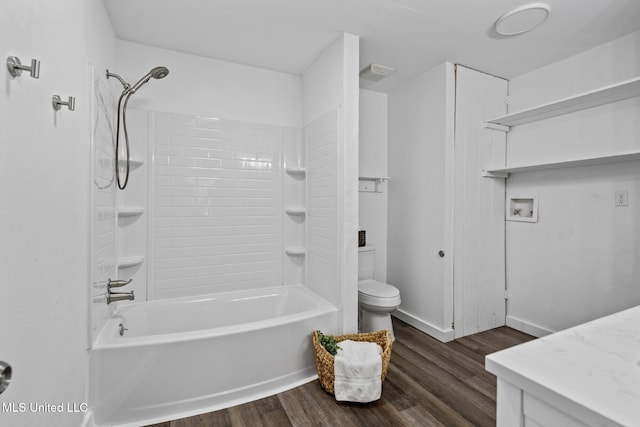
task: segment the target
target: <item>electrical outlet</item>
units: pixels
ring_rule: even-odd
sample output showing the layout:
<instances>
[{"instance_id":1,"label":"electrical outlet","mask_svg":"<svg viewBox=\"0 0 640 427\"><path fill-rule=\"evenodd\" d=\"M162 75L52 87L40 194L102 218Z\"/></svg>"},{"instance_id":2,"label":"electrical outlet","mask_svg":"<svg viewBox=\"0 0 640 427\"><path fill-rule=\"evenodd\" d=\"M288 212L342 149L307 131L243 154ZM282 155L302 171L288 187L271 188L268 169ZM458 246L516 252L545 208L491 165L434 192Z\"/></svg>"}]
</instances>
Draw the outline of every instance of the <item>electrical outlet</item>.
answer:
<instances>
[{"instance_id":1,"label":"electrical outlet","mask_svg":"<svg viewBox=\"0 0 640 427\"><path fill-rule=\"evenodd\" d=\"M621 191L615 191L615 206L628 206L628 192L625 190Z\"/></svg>"}]
</instances>

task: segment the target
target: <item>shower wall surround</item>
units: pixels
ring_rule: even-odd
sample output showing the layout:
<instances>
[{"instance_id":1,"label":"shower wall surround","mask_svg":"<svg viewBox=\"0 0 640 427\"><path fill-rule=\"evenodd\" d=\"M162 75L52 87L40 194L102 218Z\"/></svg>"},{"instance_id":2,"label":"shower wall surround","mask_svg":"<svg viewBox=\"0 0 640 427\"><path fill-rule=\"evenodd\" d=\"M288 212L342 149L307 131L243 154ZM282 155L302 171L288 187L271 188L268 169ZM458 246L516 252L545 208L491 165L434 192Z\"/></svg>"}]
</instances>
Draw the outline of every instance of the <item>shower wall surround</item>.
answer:
<instances>
[{"instance_id":1,"label":"shower wall surround","mask_svg":"<svg viewBox=\"0 0 640 427\"><path fill-rule=\"evenodd\" d=\"M150 297L156 299L243 289L267 287L282 283L283 187L282 176L283 138L287 128L214 118L154 112L151 116L153 161L150 191L151 234L150 273Z\"/></svg>"},{"instance_id":2,"label":"shower wall surround","mask_svg":"<svg viewBox=\"0 0 640 427\"><path fill-rule=\"evenodd\" d=\"M111 273L98 280L93 315L100 314L97 331L110 311L99 292L107 278L134 279L126 290L134 290L137 302L274 286L302 284L337 306L341 305L339 285L338 175L341 108L338 107L302 128L269 125L212 117L131 109L129 132L133 144L131 155L136 164L126 190L115 192L116 213L104 219L112 228L117 221L115 244L116 259L110 258ZM137 258L140 262L127 267L120 262ZM106 139L104 155L113 149L111 141ZM105 169L106 179L114 179L111 170ZM112 158L101 162L113 166Z\"/></svg>"},{"instance_id":3,"label":"shower wall surround","mask_svg":"<svg viewBox=\"0 0 640 427\"><path fill-rule=\"evenodd\" d=\"M114 154L115 118L116 104L107 82L97 70L90 66L89 71L92 82L91 123L91 141L93 148L92 181L92 212L91 273L91 300L94 307L91 311L91 323L90 342L94 341L97 334L109 315L105 301L106 283L108 279L117 277L116 266L116 217L115 206L116 194L115 189Z\"/></svg>"},{"instance_id":4,"label":"shower wall surround","mask_svg":"<svg viewBox=\"0 0 640 427\"><path fill-rule=\"evenodd\" d=\"M306 128L306 133L308 152L308 199L307 259L308 279L307 286L314 292L336 305L340 299L336 287L326 285L338 282L338 259L336 255L338 249L337 242L338 233L337 224L337 197L338 147L338 109L320 118Z\"/></svg>"},{"instance_id":5,"label":"shower wall surround","mask_svg":"<svg viewBox=\"0 0 640 427\"><path fill-rule=\"evenodd\" d=\"M307 168L305 155L308 150L303 137L308 127L340 106L337 147L338 159L336 182L336 235L328 237L335 250L338 281L321 285L336 289L340 307L344 308L343 332L355 332L357 328L357 250L353 236L357 231L357 182L359 42L357 36L342 33L298 76L122 41L117 42L117 64L121 75L135 75L160 63L171 69L171 74L162 85L150 86L132 102L129 109L145 115L145 120L129 117L130 132L137 127L136 123L144 123L144 140L153 133L146 125L146 116L152 112L168 112L193 116L213 116L242 122L272 125L282 130L282 162L279 166L283 192L279 215L282 229L282 243L280 256L282 284L306 283L310 257L307 230L315 214L305 203L314 195L308 193L309 175L287 173L284 169L290 165ZM146 207L145 212L126 227L119 227L118 254L126 257L145 256L144 264L119 271L123 278L132 278L137 302L157 298L154 280L159 278L156 273L159 266L149 248L153 243L147 230L154 230L152 207L146 203L150 190L154 190L152 153L144 153L135 142L132 146L133 156L142 156L146 163L136 170L127 190L117 193L118 207ZM200 293L206 290L193 285L188 292ZM167 291L162 298L170 298L171 292Z\"/></svg>"},{"instance_id":6,"label":"shower wall surround","mask_svg":"<svg viewBox=\"0 0 640 427\"><path fill-rule=\"evenodd\" d=\"M144 206L144 213L118 229L119 256L144 258L143 264L134 268L120 269L120 278L132 278L137 301L163 299L283 285L302 284L334 304L339 304L338 271L337 185L340 107L302 129L245 122L220 118L159 112L132 111L132 136L140 143L147 139L147 151L136 145L131 156L145 158L144 165L132 175L131 187L117 195L119 211Z\"/></svg>"}]
</instances>

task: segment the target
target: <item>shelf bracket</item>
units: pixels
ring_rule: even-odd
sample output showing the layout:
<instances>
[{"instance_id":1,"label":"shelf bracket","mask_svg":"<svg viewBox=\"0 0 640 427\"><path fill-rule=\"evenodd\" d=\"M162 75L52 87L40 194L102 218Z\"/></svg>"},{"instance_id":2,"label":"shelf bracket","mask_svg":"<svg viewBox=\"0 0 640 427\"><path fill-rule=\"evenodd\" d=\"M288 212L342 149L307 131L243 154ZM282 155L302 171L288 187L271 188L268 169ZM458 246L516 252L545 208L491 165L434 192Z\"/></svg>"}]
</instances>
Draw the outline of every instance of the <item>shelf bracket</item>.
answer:
<instances>
[{"instance_id":1,"label":"shelf bracket","mask_svg":"<svg viewBox=\"0 0 640 427\"><path fill-rule=\"evenodd\" d=\"M494 178L500 178L505 179L509 177L509 173L505 172L493 172L485 170L482 171L482 175L483 177Z\"/></svg>"},{"instance_id":2,"label":"shelf bracket","mask_svg":"<svg viewBox=\"0 0 640 427\"><path fill-rule=\"evenodd\" d=\"M359 192L365 192L382 193L381 186L382 183L390 180L390 177L371 177L359 176ZM370 185L371 181L373 184L373 186Z\"/></svg>"},{"instance_id":3,"label":"shelf bracket","mask_svg":"<svg viewBox=\"0 0 640 427\"><path fill-rule=\"evenodd\" d=\"M510 128L509 126L501 125L495 123L485 122L483 126L485 128L507 132L509 132Z\"/></svg>"}]
</instances>

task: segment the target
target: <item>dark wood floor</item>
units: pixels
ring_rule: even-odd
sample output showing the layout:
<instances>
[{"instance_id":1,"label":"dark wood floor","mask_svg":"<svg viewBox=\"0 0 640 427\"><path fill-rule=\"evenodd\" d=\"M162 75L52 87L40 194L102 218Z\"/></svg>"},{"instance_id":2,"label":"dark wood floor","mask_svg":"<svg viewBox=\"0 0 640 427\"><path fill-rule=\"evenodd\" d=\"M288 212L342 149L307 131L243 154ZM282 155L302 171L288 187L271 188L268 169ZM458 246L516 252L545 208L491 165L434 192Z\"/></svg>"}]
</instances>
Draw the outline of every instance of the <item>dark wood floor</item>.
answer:
<instances>
[{"instance_id":1,"label":"dark wood floor","mask_svg":"<svg viewBox=\"0 0 640 427\"><path fill-rule=\"evenodd\" d=\"M393 347L388 374L383 386L381 400L367 404L352 404L336 402L333 396L323 390L317 380L291 390L260 400L218 411L154 425L153 427L262 426L440 426L495 426L496 381L494 376L484 370L484 355L533 339L530 335L505 327L465 337L448 343L442 343L394 318L394 330L396 337Z\"/></svg>"}]
</instances>

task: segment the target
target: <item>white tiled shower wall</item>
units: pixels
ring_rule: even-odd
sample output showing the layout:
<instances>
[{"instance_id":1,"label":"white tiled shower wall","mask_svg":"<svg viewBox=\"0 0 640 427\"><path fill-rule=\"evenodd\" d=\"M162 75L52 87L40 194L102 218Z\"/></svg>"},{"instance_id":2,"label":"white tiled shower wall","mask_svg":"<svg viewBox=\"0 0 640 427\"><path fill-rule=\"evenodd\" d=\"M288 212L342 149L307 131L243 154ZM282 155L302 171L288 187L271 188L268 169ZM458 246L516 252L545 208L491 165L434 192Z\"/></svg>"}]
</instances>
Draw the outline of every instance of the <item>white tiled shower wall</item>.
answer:
<instances>
[{"instance_id":1,"label":"white tiled shower wall","mask_svg":"<svg viewBox=\"0 0 640 427\"><path fill-rule=\"evenodd\" d=\"M302 129L259 124L211 117L157 112L149 112L149 180L147 200L149 225L147 299L152 300L292 284L306 284L313 292L337 304L337 202L338 110L335 110ZM285 255L285 246L307 246L306 257ZM293 176L285 172L285 167L308 168L306 177ZM305 216L286 215L286 207L307 207Z\"/></svg>"},{"instance_id":2,"label":"white tiled shower wall","mask_svg":"<svg viewBox=\"0 0 640 427\"><path fill-rule=\"evenodd\" d=\"M283 139L287 128L208 117L163 113L152 113L153 153L154 162L151 174L150 196L151 240L149 297L155 299L281 285L283 281Z\"/></svg>"},{"instance_id":3,"label":"white tiled shower wall","mask_svg":"<svg viewBox=\"0 0 640 427\"><path fill-rule=\"evenodd\" d=\"M338 279L337 239L338 235L337 224L337 180L338 158L338 126L337 111L333 111L310 124L306 129L306 135L308 151L308 190L307 207L308 211L307 242L307 286L314 292L332 303L338 303L337 289L333 286L326 286L331 283L337 283Z\"/></svg>"}]
</instances>

